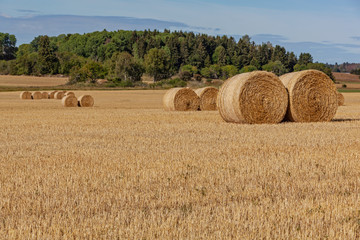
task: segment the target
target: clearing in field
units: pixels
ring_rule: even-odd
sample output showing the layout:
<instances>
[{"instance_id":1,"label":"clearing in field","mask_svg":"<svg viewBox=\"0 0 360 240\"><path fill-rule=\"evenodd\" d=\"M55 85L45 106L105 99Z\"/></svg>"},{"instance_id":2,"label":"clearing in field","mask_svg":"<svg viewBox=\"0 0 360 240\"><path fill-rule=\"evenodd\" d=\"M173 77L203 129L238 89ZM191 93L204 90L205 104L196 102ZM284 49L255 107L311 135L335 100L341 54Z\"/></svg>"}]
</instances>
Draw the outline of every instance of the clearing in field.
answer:
<instances>
[{"instance_id":1,"label":"clearing in field","mask_svg":"<svg viewBox=\"0 0 360 240\"><path fill-rule=\"evenodd\" d=\"M0 92L0 236L6 239L68 239L72 238L115 239L289 239L359 239L360 235L360 93L344 93L345 105L340 107L333 121L322 123L288 123L255 125L225 123L217 111L189 112L170 112L162 110L162 98L165 91L73 91L77 97L88 93L94 97L95 103L93 108L64 108L59 100L23 100L19 98L20 92Z\"/></svg>"},{"instance_id":2,"label":"clearing in field","mask_svg":"<svg viewBox=\"0 0 360 240\"><path fill-rule=\"evenodd\" d=\"M0 75L0 86L17 87L21 87L42 86L55 86L62 85L69 81L67 77L46 77L26 76L20 76L4 75Z\"/></svg>"}]
</instances>

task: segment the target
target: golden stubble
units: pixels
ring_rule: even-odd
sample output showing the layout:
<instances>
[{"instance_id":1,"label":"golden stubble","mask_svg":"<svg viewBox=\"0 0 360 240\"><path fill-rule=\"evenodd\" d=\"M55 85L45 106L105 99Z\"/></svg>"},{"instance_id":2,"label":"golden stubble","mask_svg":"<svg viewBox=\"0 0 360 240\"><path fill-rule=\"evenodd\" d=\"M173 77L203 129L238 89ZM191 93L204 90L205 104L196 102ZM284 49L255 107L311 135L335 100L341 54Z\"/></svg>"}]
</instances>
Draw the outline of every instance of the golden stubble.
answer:
<instances>
[{"instance_id":1,"label":"golden stubble","mask_svg":"<svg viewBox=\"0 0 360 240\"><path fill-rule=\"evenodd\" d=\"M117 239L264 239L357 239L360 233L360 137L360 93L344 93L346 105L340 107L333 121L322 123L285 123L270 125L231 124L223 121L218 112L167 112L162 109L162 97L166 91L99 91L89 92L75 91L76 96L90 93L96 100L93 108L64 108L58 100L44 99L36 101L20 100L18 92L0 94L0 235L5 239Z\"/></svg>"}]
</instances>

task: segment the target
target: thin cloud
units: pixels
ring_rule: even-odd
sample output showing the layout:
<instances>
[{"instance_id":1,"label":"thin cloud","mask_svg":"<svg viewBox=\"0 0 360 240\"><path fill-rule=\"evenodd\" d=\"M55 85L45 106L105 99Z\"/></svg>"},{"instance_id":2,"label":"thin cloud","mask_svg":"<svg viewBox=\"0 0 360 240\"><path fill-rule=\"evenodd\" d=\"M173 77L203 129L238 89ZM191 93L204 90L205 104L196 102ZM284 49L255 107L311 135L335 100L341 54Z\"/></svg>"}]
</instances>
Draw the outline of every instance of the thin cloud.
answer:
<instances>
[{"instance_id":1,"label":"thin cloud","mask_svg":"<svg viewBox=\"0 0 360 240\"><path fill-rule=\"evenodd\" d=\"M360 36L352 36L351 39L358 41L360 41Z\"/></svg>"},{"instance_id":2,"label":"thin cloud","mask_svg":"<svg viewBox=\"0 0 360 240\"><path fill-rule=\"evenodd\" d=\"M22 13L29 13L33 14L40 13L39 11L26 9L18 9L15 11Z\"/></svg>"}]
</instances>

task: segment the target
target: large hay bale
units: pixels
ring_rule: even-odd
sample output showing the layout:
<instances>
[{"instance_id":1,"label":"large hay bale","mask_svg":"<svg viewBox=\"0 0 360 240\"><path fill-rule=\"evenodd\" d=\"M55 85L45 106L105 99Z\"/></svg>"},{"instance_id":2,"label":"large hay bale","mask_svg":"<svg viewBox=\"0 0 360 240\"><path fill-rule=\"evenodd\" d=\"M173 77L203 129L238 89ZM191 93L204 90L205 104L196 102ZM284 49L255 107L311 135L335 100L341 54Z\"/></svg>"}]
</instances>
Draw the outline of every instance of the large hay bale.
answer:
<instances>
[{"instance_id":1,"label":"large hay bale","mask_svg":"<svg viewBox=\"0 0 360 240\"><path fill-rule=\"evenodd\" d=\"M336 86L328 76L322 72L317 70L303 70L305 71L295 72L283 75L280 78L284 85L287 89L289 94L289 103L286 118L288 120L298 122L313 122L330 121L336 113L338 107Z\"/></svg>"},{"instance_id":2,"label":"large hay bale","mask_svg":"<svg viewBox=\"0 0 360 240\"><path fill-rule=\"evenodd\" d=\"M67 92L63 95L66 96L71 95L75 96L74 92Z\"/></svg>"},{"instance_id":3,"label":"large hay bale","mask_svg":"<svg viewBox=\"0 0 360 240\"><path fill-rule=\"evenodd\" d=\"M42 93L38 91L34 92L33 91L31 98L36 100L41 99L42 99Z\"/></svg>"},{"instance_id":4,"label":"large hay bale","mask_svg":"<svg viewBox=\"0 0 360 240\"><path fill-rule=\"evenodd\" d=\"M49 99L49 93L47 92L43 92L41 93L42 95L42 99Z\"/></svg>"},{"instance_id":5,"label":"large hay bale","mask_svg":"<svg viewBox=\"0 0 360 240\"><path fill-rule=\"evenodd\" d=\"M57 91L52 91L51 93L50 91L49 98L50 99L54 99L54 96Z\"/></svg>"},{"instance_id":6,"label":"large hay bale","mask_svg":"<svg viewBox=\"0 0 360 240\"><path fill-rule=\"evenodd\" d=\"M200 110L205 111L213 111L217 109L216 100L217 102L218 89L213 87L203 87L205 88L196 89L195 92L199 97L200 99Z\"/></svg>"},{"instance_id":7,"label":"large hay bale","mask_svg":"<svg viewBox=\"0 0 360 240\"><path fill-rule=\"evenodd\" d=\"M245 73L236 75L226 81L222 86L218 94L217 105L220 114L223 119L228 122L257 124L264 123L278 123L282 121L286 113L288 101L288 95L284 86L276 75L272 73L264 71L255 71L253 72Z\"/></svg>"},{"instance_id":8,"label":"large hay bale","mask_svg":"<svg viewBox=\"0 0 360 240\"><path fill-rule=\"evenodd\" d=\"M168 90L163 97L163 106L165 110L170 111L195 111L199 109L200 103L200 99L198 96L192 89L188 88L173 88L169 90Z\"/></svg>"},{"instance_id":9,"label":"large hay bale","mask_svg":"<svg viewBox=\"0 0 360 240\"><path fill-rule=\"evenodd\" d=\"M21 92L20 95L20 99L32 99L32 93L27 91L23 91L25 92Z\"/></svg>"},{"instance_id":10,"label":"large hay bale","mask_svg":"<svg viewBox=\"0 0 360 240\"><path fill-rule=\"evenodd\" d=\"M77 107L78 105L78 101L76 97L72 95L67 95L69 96L64 96L61 101L63 106L66 107Z\"/></svg>"},{"instance_id":11,"label":"large hay bale","mask_svg":"<svg viewBox=\"0 0 360 240\"><path fill-rule=\"evenodd\" d=\"M338 106L343 106L345 102L345 100L344 95L339 92L337 94L337 98Z\"/></svg>"},{"instance_id":12,"label":"large hay bale","mask_svg":"<svg viewBox=\"0 0 360 240\"><path fill-rule=\"evenodd\" d=\"M78 106L81 107L92 107L94 104L94 100L92 96L88 95L83 95L78 98Z\"/></svg>"},{"instance_id":13,"label":"large hay bale","mask_svg":"<svg viewBox=\"0 0 360 240\"><path fill-rule=\"evenodd\" d=\"M54 100L55 99L61 100L64 96L64 93L62 91L60 92L56 92L54 96Z\"/></svg>"}]
</instances>

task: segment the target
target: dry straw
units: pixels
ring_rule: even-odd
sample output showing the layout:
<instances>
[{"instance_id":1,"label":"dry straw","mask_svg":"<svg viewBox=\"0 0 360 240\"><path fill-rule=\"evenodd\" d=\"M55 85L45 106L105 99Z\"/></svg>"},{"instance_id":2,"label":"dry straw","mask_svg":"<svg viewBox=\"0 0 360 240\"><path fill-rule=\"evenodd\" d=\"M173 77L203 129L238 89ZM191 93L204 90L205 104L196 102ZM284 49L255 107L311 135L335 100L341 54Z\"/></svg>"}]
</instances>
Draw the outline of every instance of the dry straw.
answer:
<instances>
[{"instance_id":1,"label":"dry straw","mask_svg":"<svg viewBox=\"0 0 360 240\"><path fill-rule=\"evenodd\" d=\"M343 106L345 102L345 100L344 95L338 92L337 94L337 98L338 106Z\"/></svg>"},{"instance_id":2,"label":"dry straw","mask_svg":"<svg viewBox=\"0 0 360 240\"><path fill-rule=\"evenodd\" d=\"M42 93L38 91L34 92L32 94L32 99L38 100L36 99L42 99Z\"/></svg>"},{"instance_id":3,"label":"dry straw","mask_svg":"<svg viewBox=\"0 0 360 240\"><path fill-rule=\"evenodd\" d=\"M288 101L288 95L284 86L276 75L272 73L263 71L254 71L254 72L239 74L227 80L222 86L219 92L217 100L217 104L221 117L227 122L256 124L265 123L278 123L282 121L286 113Z\"/></svg>"},{"instance_id":4,"label":"dry straw","mask_svg":"<svg viewBox=\"0 0 360 240\"><path fill-rule=\"evenodd\" d=\"M50 91L49 98L50 99L54 99L54 96L57 91L52 91L51 93Z\"/></svg>"},{"instance_id":5,"label":"dry straw","mask_svg":"<svg viewBox=\"0 0 360 240\"><path fill-rule=\"evenodd\" d=\"M216 100L217 102L218 89L213 87L203 87L205 88L196 89L195 92L199 97L200 99L200 110L205 111L213 111L217 109Z\"/></svg>"},{"instance_id":6,"label":"dry straw","mask_svg":"<svg viewBox=\"0 0 360 240\"><path fill-rule=\"evenodd\" d=\"M66 92L64 96L72 95L75 96L74 92Z\"/></svg>"},{"instance_id":7,"label":"dry straw","mask_svg":"<svg viewBox=\"0 0 360 240\"><path fill-rule=\"evenodd\" d=\"M77 107L78 105L78 101L76 97L72 95L68 95L68 96L63 97L61 101L62 101L62 105L65 107Z\"/></svg>"},{"instance_id":8,"label":"dry straw","mask_svg":"<svg viewBox=\"0 0 360 240\"><path fill-rule=\"evenodd\" d=\"M60 100L64 97L64 93L62 91L60 92L56 92L54 96L54 98Z\"/></svg>"},{"instance_id":9,"label":"dry straw","mask_svg":"<svg viewBox=\"0 0 360 240\"><path fill-rule=\"evenodd\" d=\"M25 91L23 92L21 92L20 95L20 99L32 99L32 95L31 92Z\"/></svg>"},{"instance_id":10,"label":"dry straw","mask_svg":"<svg viewBox=\"0 0 360 240\"><path fill-rule=\"evenodd\" d=\"M337 93L336 86L328 76L322 72L317 70L305 70L303 71L286 74L280 77L281 80L287 89L289 94L289 104L286 116L287 120L298 122L313 122L330 121L336 113L338 106Z\"/></svg>"},{"instance_id":11,"label":"dry straw","mask_svg":"<svg viewBox=\"0 0 360 240\"><path fill-rule=\"evenodd\" d=\"M42 99L49 99L49 93L47 92L43 92L41 93L42 95Z\"/></svg>"},{"instance_id":12,"label":"dry straw","mask_svg":"<svg viewBox=\"0 0 360 240\"><path fill-rule=\"evenodd\" d=\"M200 99L198 96L192 89L188 88L173 88L169 90L168 90L163 97L163 106L165 110L170 111L195 111L199 109L200 103Z\"/></svg>"},{"instance_id":13,"label":"dry straw","mask_svg":"<svg viewBox=\"0 0 360 240\"><path fill-rule=\"evenodd\" d=\"M92 96L88 95L83 95L78 98L78 106L81 107L92 107L94 104L94 100Z\"/></svg>"}]
</instances>

